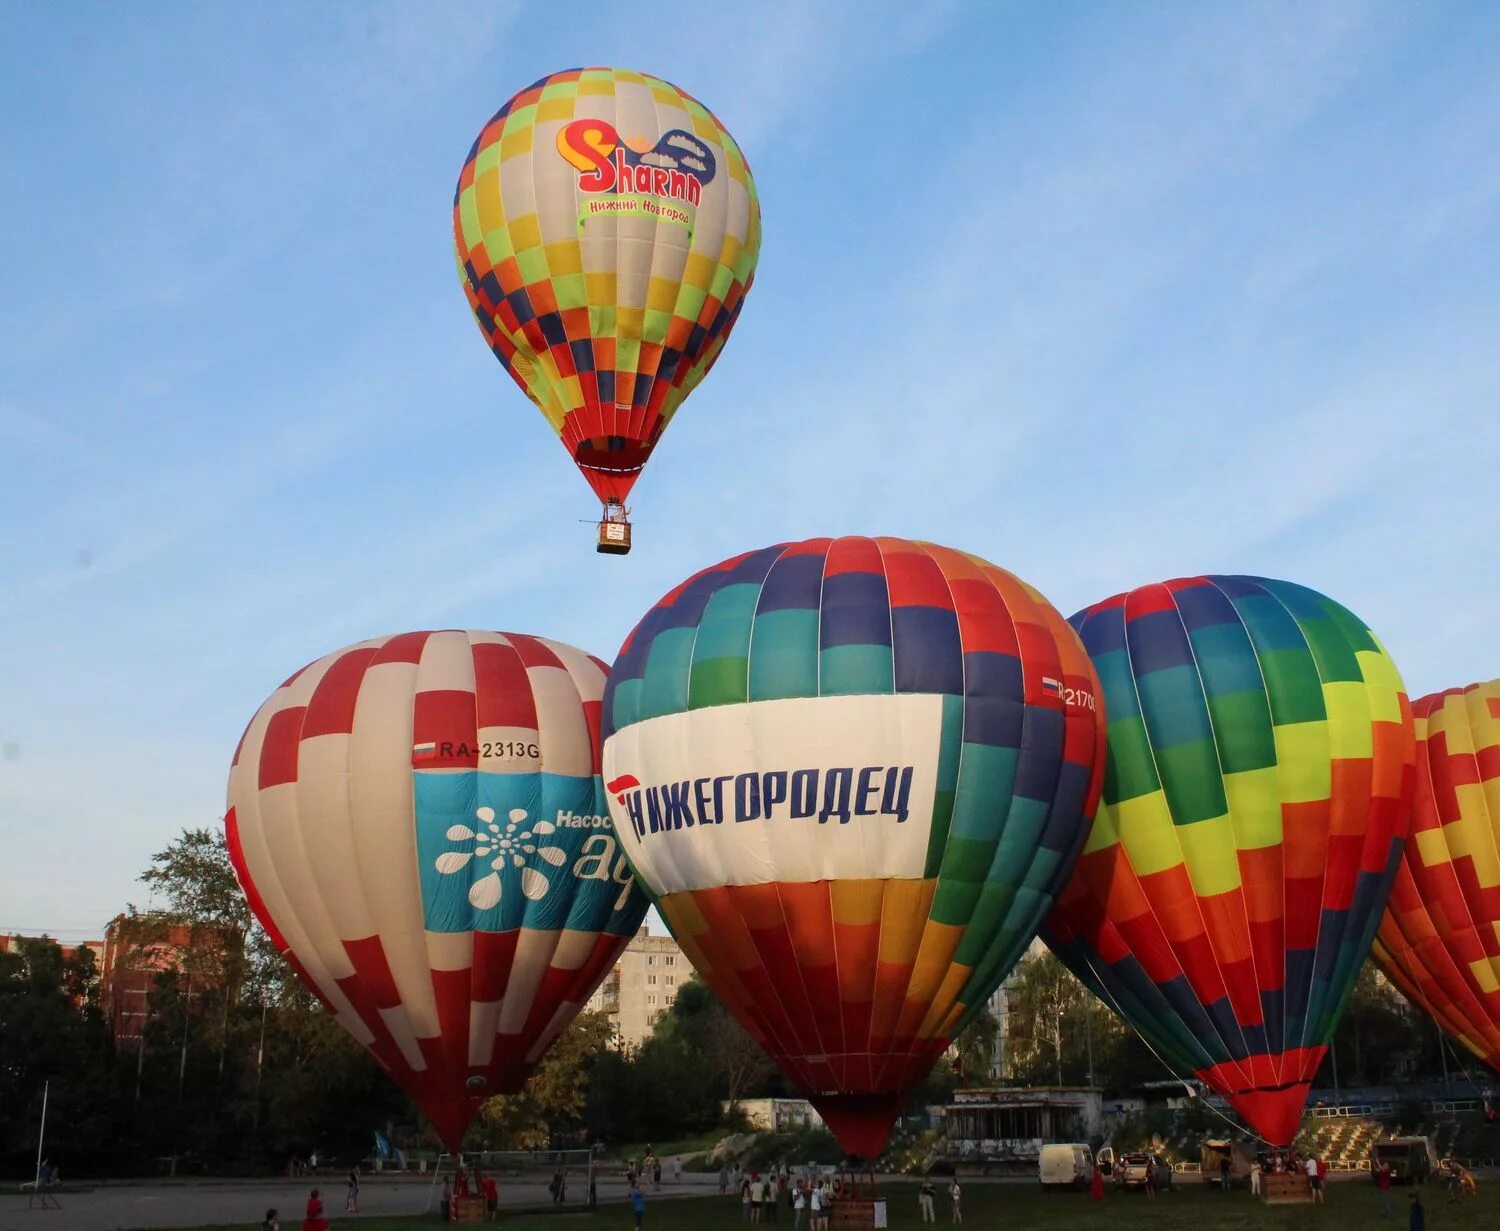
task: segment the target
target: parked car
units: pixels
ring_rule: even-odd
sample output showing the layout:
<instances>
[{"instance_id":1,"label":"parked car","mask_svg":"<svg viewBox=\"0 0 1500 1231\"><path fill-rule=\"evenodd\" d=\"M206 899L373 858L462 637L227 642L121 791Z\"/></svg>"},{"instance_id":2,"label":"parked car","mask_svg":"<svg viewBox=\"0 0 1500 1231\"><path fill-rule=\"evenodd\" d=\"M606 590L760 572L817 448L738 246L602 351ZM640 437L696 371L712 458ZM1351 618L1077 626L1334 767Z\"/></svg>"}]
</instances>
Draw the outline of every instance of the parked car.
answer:
<instances>
[{"instance_id":1,"label":"parked car","mask_svg":"<svg viewBox=\"0 0 1500 1231\"><path fill-rule=\"evenodd\" d=\"M1149 1152L1133 1152L1118 1156L1115 1165L1115 1180L1118 1187L1123 1189L1144 1187L1147 1175L1148 1161L1154 1155ZM1162 1155L1156 1154L1157 1171L1156 1182L1158 1190L1172 1188L1172 1167Z\"/></svg>"},{"instance_id":2,"label":"parked car","mask_svg":"<svg viewBox=\"0 0 1500 1231\"><path fill-rule=\"evenodd\" d=\"M1039 1158L1039 1179L1043 1188L1055 1188L1068 1187L1081 1190L1089 1185L1093 1177L1094 1162L1091 1150L1086 1144L1070 1143L1066 1144L1043 1144Z\"/></svg>"}]
</instances>

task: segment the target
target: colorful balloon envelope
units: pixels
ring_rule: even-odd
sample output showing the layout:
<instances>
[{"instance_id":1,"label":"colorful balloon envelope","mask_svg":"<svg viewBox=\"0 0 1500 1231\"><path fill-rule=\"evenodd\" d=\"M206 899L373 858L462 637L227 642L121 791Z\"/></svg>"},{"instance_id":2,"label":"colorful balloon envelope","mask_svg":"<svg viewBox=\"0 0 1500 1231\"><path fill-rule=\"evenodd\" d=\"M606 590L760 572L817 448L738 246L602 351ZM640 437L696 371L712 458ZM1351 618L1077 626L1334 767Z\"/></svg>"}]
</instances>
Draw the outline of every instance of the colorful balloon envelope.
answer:
<instances>
[{"instance_id":1,"label":"colorful balloon envelope","mask_svg":"<svg viewBox=\"0 0 1500 1231\"><path fill-rule=\"evenodd\" d=\"M1144 586L1095 605L1072 617L1103 683L1108 719L1108 767L1102 804L1077 869L1042 930L1052 950L1180 1075L1190 1072L1228 1100L1257 1134L1276 1146L1293 1141L1307 1093L1379 922L1409 824L1414 747L1410 708L1395 666L1369 629L1346 609L1306 587L1262 578L1211 576Z\"/></svg>"},{"instance_id":2,"label":"colorful balloon envelope","mask_svg":"<svg viewBox=\"0 0 1500 1231\"><path fill-rule=\"evenodd\" d=\"M236 873L256 917L305 984L420 1105L450 1148L457 1149L475 1109L491 1095L516 1091L608 971L641 922L646 906L618 849L599 780L598 718L606 671L599 661L565 644L517 634L447 631L409 633L360 643L316 660L277 689L252 719L234 759L228 790L227 838Z\"/></svg>"},{"instance_id":3,"label":"colorful balloon envelope","mask_svg":"<svg viewBox=\"0 0 1500 1231\"><path fill-rule=\"evenodd\" d=\"M602 502L621 506L675 412L717 359L752 282L762 234L756 188L741 150L717 119L695 99L660 78L621 69L587 67L546 76L509 100L479 133L459 177L454 206L454 239L464 289L481 330L501 364L544 415Z\"/></svg>"},{"instance_id":4,"label":"colorful balloon envelope","mask_svg":"<svg viewBox=\"0 0 1500 1231\"><path fill-rule=\"evenodd\" d=\"M1036 591L1000 568L948 548L889 538L840 538L781 544L736 557L694 576L663 598L640 622L622 648L605 695L605 780L622 848L692 963L746 1029L812 1099L848 1153L873 1159L910 1092L1024 951L1070 868L1099 795L1104 750L1095 676L1074 632Z\"/></svg>"},{"instance_id":5,"label":"colorful balloon envelope","mask_svg":"<svg viewBox=\"0 0 1500 1231\"><path fill-rule=\"evenodd\" d=\"M1382 969L1412 1001L1426 1010L1451 1036L1488 1065L1500 1071L1500 679L1426 696L1414 704L1417 741L1417 783L1411 833L1373 950Z\"/></svg>"}]
</instances>

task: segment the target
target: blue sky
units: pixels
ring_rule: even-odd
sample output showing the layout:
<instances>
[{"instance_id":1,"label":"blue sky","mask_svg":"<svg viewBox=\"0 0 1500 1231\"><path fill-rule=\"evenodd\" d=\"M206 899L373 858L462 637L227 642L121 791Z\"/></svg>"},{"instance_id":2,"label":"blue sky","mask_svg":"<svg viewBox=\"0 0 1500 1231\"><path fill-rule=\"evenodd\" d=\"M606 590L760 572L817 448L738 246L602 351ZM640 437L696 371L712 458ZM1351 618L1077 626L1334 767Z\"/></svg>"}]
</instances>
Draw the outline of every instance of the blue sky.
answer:
<instances>
[{"instance_id":1,"label":"blue sky","mask_svg":"<svg viewBox=\"0 0 1500 1231\"><path fill-rule=\"evenodd\" d=\"M182 826L216 822L237 735L269 690L301 663L362 637L422 627L487 627L546 633L608 658L646 607L690 572L740 550L808 534L885 533L932 539L984 555L1038 585L1064 613L1134 584L1205 570L1262 573L1314 585L1363 615L1392 650L1413 694L1497 674L1500 368L1500 9L1492 5L751 4L5 5L0 21L0 747L0 927L95 933L128 900L147 901L134 876ZM452 187L474 133L506 96L549 71L593 62L636 66L674 81L712 107L748 152L766 220L758 279L722 360L674 423L634 495L637 547L623 560L595 556L586 524L597 505L557 443L484 346L458 288L451 253Z\"/></svg>"}]
</instances>

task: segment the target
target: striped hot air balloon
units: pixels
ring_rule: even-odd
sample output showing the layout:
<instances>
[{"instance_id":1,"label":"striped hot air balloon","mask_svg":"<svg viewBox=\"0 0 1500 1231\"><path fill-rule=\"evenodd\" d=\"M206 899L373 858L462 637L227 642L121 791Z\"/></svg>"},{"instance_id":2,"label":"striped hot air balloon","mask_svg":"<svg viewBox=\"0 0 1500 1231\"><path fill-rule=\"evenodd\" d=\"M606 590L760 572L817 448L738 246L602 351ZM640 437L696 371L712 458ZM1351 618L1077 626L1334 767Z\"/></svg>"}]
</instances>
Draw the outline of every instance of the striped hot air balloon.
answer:
<instances>
[{"instance_id":1,"label":"striped hot air balloon","mask_svg":"<svg viewBox=\"0 0 1500 1231\"><path fill-rule=\"evenodd\" d=\"M565 644L517 634L449 631L408 633L359 643L314 661L276 690L251 720L235 756L228 787L227 840L237 876L256 917L305 984L421 1106L450 1147L456 1149L475 1110L491 1094L515 1092L614 963L647 909L618 849L599 781L598 719L606 672L601 662Z\"/></svg>"},{"instance_id":2,"label":"striped hot air balloon","mask_svg":"<svg viewBox=\"0 0 1500 1231\"><path fill-rule=\"evenodd\" d=\"M1500 1071L1500 679L1425 696L1415 703L1418 778L1411 835L1372 951L1383 970L1412 1001L1428 1011L1449 1035L1489 1066Z\"/></svg>"},{"instance_id":3,"label":"striped hot air balloon","mask_svg":"<svg viewBox=\"0 0 1500 1231\"><path fill-rule=\"evenodd\" d=\"M1305 587L1257 577L1190 577L1138 588L1095 605L1072 617L1102 681L1108 716L1108 763L1103 802L1075 873L1042 930L1057 955L1179 1073L1192 1073L1223 1095L1257 1133L1276 1146L1292 1142L1310 1086L1377 927L1409 824L1414 747L1410 709L1398 672L1372 633L1346 609Z\"/></svg>"},{"instance_id":4,"label":"striped hot air balloon","mask_svg":"<svg viewBox=\"0 0 1500 1231\"><path fill-rule=\"evenodd\" d=\"M718 120L695 99L658 77L617 68L584 68L544 77L509 100L481 130L462 169L454 201L454 240L465 293L486 340L505 369L542 413L598 496L616 515L675 412L713 364L733 327L752 280L762 235L757 192L742 152Z\"/></svg>"},{"instance_id":5,"label":"striped hot air balloon","mask_svg":"<svg viewBox=\"0 0 1500 1231\"><path fill-rule=\"evenodd\" d=\"M748 1031L816 1104L848 1153L877 1156L906 1097L1024 951L1071 866L1098 798L1104 752L1095 676L1075 634L1039 593L1000 568L954 550L891 538L840 538L781 544L727 560L677 586L644 617L622 647L605 695L605 779L620 840L641 881L699 972Z\"/></svg>"}]
</instances>

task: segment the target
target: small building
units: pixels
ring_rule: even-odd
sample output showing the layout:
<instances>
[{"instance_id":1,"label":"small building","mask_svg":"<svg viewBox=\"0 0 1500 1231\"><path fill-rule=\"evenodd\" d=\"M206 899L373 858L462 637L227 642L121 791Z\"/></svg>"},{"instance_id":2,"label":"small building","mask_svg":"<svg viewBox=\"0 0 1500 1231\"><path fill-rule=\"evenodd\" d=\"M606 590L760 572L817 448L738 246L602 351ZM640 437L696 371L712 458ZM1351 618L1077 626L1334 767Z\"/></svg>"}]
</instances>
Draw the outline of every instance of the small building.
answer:
<instances>
[{"instance_id":1,"label":"small building","mask_svg":"<svg viewBox=\"0 0 1500 1231\"><path fill-rule=\"evenodd\" d=\"M1083 1087L995 1088L958 1090L945 1110L946 1136L941 1158L954 1166L986 1173L1036 1169L1043 1144L1099 1141L1105 1134L1105 1110L1102 1090Z\"/></svg>"}]
</instances>

